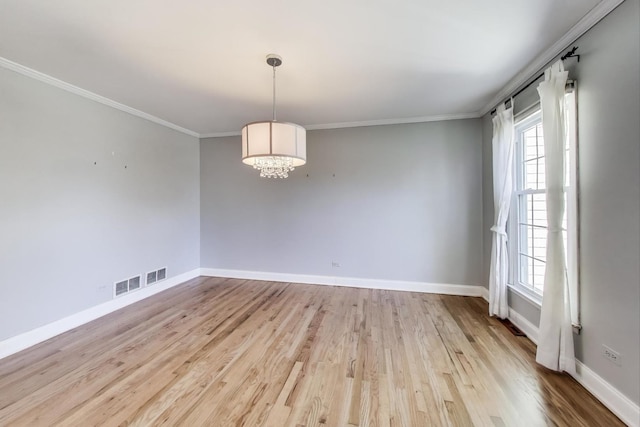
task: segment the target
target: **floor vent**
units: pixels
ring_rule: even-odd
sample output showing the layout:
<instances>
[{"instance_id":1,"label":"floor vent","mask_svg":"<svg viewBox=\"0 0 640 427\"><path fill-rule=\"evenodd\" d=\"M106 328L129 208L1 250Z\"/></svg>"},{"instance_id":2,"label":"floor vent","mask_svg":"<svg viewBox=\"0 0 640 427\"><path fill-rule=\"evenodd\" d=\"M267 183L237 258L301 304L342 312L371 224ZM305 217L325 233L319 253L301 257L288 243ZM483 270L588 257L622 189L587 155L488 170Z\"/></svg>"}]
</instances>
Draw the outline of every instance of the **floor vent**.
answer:
<instances>
[{"instance_id":1,"label":"floor vent","mask_svg":"<svg viewBox=\"0 0 640 427\"><path fill-rule=\"evenodd\" d=\"M114 296L119 296L127 293L131 291L139 289L141 286L141 276L136 276L129 279L120 281L114 284Z\"/></svg>"},{"instance_id":2,"label":"floor vent","mask_svg":"<svg viewBox=\"0 0 640 427\"><path fill-rule=\"evenodd\" d=\"M158 270L152 271L147 273L146 278L146 285L150 285L152 284L163 280L166 279L166 274L167 268L165 267Z\"/></svg>"},{"instance_id":3,"label":"floor vent","mask_svg":"<svg viewBox=\"0 0 640 427\"><path fill-rule=\"evenodd\" d=\"M507 319L498 319L513 335L518 336L527 336L522 331L509 320Z\"/></svg>"}]
</instances>

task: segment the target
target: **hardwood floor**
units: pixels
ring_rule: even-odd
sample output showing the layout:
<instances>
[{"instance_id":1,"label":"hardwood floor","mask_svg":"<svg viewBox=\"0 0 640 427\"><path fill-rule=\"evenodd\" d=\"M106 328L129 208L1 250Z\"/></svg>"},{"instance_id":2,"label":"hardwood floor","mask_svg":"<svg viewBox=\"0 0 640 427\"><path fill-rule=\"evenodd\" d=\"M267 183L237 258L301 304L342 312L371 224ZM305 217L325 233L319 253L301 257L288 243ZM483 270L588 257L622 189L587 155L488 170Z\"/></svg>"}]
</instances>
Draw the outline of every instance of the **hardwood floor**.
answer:
<instances>
[{"instance_id":1,"label":"hardwood floor","mask_svg":"<svg viewBox=\"0 0 640 427\"><path fill-rule=\"evenodd\" d=\"M527 338L513 336L500 322L487 316L487 304L479 298L200 277L0 361L0 426L70 425L75 426L105 425L266 426L528 426L549 425L572 426L614 426L623 424L569 376L556 374L534 365L534 346Z\"/></svg>"}]
</instances>

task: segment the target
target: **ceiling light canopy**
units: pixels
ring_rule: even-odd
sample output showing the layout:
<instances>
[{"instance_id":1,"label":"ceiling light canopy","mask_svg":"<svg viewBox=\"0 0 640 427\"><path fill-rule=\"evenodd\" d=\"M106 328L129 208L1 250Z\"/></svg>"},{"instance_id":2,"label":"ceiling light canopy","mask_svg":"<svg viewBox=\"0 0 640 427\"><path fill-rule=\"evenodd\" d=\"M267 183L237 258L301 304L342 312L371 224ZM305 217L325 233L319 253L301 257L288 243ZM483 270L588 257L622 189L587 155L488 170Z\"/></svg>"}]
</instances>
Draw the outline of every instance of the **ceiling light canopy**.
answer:
<instances>
[{"instance_id":1,"label":"ceiling light canopy","mask_svg":"<svg viewBox=\"0 0 640 427\"><path fill-rule=\"evenodd\" d=\"M269 54L266 63L273 68L273 119L269 121L264 121L249 123L242 128L242 161L260 171L260 176L270 178L287 178L289 173L297 167L306 164L306 129L299 125L285 122L277 122L276 117L276 68L282 64L282 60L278 55Z\"/></svg>"}]
</instances>

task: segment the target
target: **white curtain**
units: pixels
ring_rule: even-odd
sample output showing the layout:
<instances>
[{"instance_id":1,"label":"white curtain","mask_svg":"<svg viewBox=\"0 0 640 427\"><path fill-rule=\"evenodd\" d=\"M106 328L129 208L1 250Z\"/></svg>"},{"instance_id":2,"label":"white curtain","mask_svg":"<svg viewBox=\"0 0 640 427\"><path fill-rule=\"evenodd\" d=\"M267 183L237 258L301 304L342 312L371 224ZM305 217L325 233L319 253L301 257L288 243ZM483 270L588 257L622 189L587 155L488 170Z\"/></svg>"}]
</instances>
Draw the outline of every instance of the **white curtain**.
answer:
<instances>
[{"instance_id":1,"label":"white curtain","mask_svg":"<svg viewBox=\"0 0 640 427\"><path fill-rule=\"evenodd\" d=\"M546 185L547 219L548 225L545 278L536 361L549 369L575 373L575 361L571 319L571 312L562 228L565 205L564 199L565 159L565 140L566 136L564 95L567 74L560 59L545 71L545 80L537 86L541 104L544 140Z\"/></svg>"},{"instance_id":2,"label":"white curtain","mask_svg":"<svg viewBox=\"0 0 640 427\"><path fill-rule=\"evenodd\" d=\"M489 309L490 315L495 315L501 318L508 318L508 304L507 299L508 261L506 225L511 202L513 182L514 131L513 122L513 108L506 109L502 103L497 109L493 121L493 137L492 141L493 159L493 187L495 220L491 229L493 233L489 285Z\"/></svg>"}]
</instances>

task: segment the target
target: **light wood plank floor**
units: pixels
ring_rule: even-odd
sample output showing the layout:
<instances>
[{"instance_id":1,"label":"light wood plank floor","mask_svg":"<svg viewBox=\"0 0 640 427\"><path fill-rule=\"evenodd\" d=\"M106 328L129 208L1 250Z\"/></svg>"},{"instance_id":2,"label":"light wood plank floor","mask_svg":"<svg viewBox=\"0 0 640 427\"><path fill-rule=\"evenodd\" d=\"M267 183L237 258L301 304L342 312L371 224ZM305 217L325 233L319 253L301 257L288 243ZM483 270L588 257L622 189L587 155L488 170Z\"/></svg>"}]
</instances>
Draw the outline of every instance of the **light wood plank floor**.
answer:
<instances>
[{"instance_id":1,"label":"light wood plank floor","mask_svg":"<svg viewBox=\"0 0 640 427\"><path fill-rule=\"evenodd\" d=\"M583 425L614 426L623 424L569 376L552 373L534 365L534 345L525 338L513 336L502 324L486 315L488 305L479 298L212 278L198 278L0 361L0 426L70 425L75 426L107 425L262 426L494 426Z\"/></svg>"}]
</instances>

